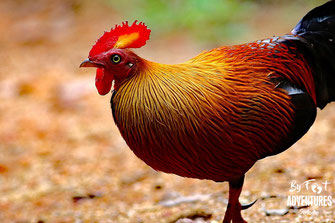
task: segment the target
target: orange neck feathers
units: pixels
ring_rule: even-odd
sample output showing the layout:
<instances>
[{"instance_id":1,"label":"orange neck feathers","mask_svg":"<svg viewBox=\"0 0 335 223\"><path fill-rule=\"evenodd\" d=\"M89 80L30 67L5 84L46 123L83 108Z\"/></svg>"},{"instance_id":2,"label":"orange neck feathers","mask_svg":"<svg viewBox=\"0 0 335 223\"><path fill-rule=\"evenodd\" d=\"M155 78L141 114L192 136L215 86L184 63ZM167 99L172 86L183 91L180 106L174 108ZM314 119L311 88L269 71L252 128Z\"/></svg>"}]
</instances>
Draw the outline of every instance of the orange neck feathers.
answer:
<instances>
[{"instance_id":1,"label":"orange neck feathers","mask_svg":"<svg viewBox=\"0 0 335 223\"><path fill-rule=\"evenodd\" d=\"M286 53L288 49L281 47L274 57L271 50L263 50L256 48L257 43L245 45L219 48L203 53L183 64L171 65L165 65L147 61L143 59L141 66L131 77L120 84L112 100L114 119L128 145L141 159L154 168L166 172L170 172L188 177L205 178L217 180L226 180L234 173L238 175L250 168L256 161L275 149L287 135L292 125L293 111L289 96L282 89L276 89L271 78L286 78L303 87L315 98L313 91L313 82L309 81L310 75L309 71L304 67L302 59ZM231 169L224 173L220 169L220 165L216 164L212 166L212 175L199 169L203 161L199 155L199 150L205 152L208 162L219 154L222 158L222 162L231 163ZM192 148L196 148L197 152L193 152ZM237 165L242 168L232 168ZM238 161L233 157L239 157Z\"/></svg>"}]
</instances>

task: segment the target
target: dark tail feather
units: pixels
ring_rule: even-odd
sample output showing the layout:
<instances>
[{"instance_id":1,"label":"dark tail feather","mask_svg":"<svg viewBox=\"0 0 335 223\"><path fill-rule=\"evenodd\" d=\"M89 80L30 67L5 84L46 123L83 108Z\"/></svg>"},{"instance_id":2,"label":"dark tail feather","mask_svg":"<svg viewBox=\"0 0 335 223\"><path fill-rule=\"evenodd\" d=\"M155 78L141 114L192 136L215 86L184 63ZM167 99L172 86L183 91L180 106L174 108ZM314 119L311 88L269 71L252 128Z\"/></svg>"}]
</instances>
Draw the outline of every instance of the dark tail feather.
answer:
<instances>
[{"instance_id":1,"label":"dark tail feather","mask_svg":"<svg viewBox=\"0 0 335 223\"><path fill-rule=\"evenodd\" d=\"M321 108L321 109L325 107L327 103L335 101L335 0L331 0L323 5L319 6L308 13L297 25L292 31L295 36L288 40L295 42L300 52L302 52L312 69L315 82L317 101L317 106Z\"/></svg>"}]
</instances>

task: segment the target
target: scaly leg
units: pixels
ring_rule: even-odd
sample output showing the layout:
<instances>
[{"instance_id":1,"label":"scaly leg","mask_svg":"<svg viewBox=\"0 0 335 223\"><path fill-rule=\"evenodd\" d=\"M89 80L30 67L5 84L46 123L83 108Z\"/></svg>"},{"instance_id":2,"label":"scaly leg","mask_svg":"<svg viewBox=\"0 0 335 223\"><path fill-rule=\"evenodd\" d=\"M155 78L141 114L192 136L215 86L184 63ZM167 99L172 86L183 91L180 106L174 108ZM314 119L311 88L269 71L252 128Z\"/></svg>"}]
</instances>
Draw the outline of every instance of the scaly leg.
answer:
<instances>
[{"instance_id":1,"label":"scaly leg","mask_svg":"<svg viewBox=\"0 0 335 223\"><path fill-rule=\"evenodd\" d=\"M230 223L231 221L234 223L247 223L243 218L241 214L241 209L242 209L241 205L239 201L239 197L243 186L244 180L244 174L242 177L236 180L230 181L229 182L229 199L227 208L223 222L224 223Z\"/></svg>"}]
</instances>

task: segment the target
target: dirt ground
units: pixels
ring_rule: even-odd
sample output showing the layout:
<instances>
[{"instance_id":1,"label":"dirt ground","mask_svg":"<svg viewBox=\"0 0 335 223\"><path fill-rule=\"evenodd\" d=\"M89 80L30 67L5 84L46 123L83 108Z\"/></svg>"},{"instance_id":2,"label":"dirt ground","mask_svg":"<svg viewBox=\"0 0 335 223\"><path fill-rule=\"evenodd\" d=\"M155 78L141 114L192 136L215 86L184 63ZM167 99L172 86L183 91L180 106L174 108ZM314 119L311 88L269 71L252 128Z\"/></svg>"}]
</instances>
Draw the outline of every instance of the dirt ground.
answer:
<instances>
[{"instance_id":1,"label":"dirt ground","mask_svg":"<svg viewBox=\"0 0 335 223\"><path fill-rule=\"evenodd\" d=\"M154 171L137 158L126 145L113 122L109 102L110 96L101 97L97 93L94 85L95 71L91 69L78 69L80 62L86 58L94 41L107 29L124 20L121 13L93 1L80 4L74 1L37 1L31 2L3 0L0 4L0 62L0 216L0 222L35 223L101 222L130 223L154 222L158 223L221 222L227 204L228 184L183 178ZM259 161L247 174L244 188L240 199L244 204L258 199L257 203L242 215L250 222L334 222L335 203L327 207L318 206L287 208L288 195L315 195L310 184L308 191L305 187L299 192L290 192L292 180L300 184L312 178L322 189L322 195L335 197L335 130L335 105L331 104L320 112L314 125L306 135L290 149L282 154ZM135 50L139 55L158 62L171 63L181 62L208 48L185 34L155 37L142 49ZM243 40L250 41L288 32L307 10L306 6L295 8L294 13L284 14L290 12L285 6L273 5L264 7L257 15L253 15L247 22L252 31ZM330 183L325 191L324 184L325 180ZM232 43L223 41L222 45Z\"/></svg>"}]
</instances>

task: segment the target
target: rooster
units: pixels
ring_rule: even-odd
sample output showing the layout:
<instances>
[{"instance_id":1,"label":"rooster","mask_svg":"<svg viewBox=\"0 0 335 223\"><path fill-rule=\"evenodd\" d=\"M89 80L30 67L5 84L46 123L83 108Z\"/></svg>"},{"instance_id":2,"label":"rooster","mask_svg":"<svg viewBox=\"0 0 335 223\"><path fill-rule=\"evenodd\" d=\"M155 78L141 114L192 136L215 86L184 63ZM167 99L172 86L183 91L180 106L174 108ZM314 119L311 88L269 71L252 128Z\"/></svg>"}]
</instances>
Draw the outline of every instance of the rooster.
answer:
<instances>
[{"instance_id":1,"label":"rooster","mask_svg":"<svg viewBox=\"0 0 335 223\"><path fill-rule=\"evenodd\" d=\"M143 59L129 49L143 47L149 38L151 30L146 27L144 23L136 21L130 25L126 22L116 26L99 38L89 53L89 57L81 63L80 67L97 67L95 87L102 96L109 93L114 83L111 100L111 107L114 120L128 146L135 154L153 169L186 177L212 180L218 182L229 181L229 201L223 222L246 223L241 214L241 210L249 207L253 204L242 206L239 201L245 174L258 160L283 152L303 136L315 121L317 107L323 108L335 99L335 0L333 0L310 11L289 34L240 45L220 47L200 54L184 63L173 65L160 64Z\"/></svg>"}]
</instances>

